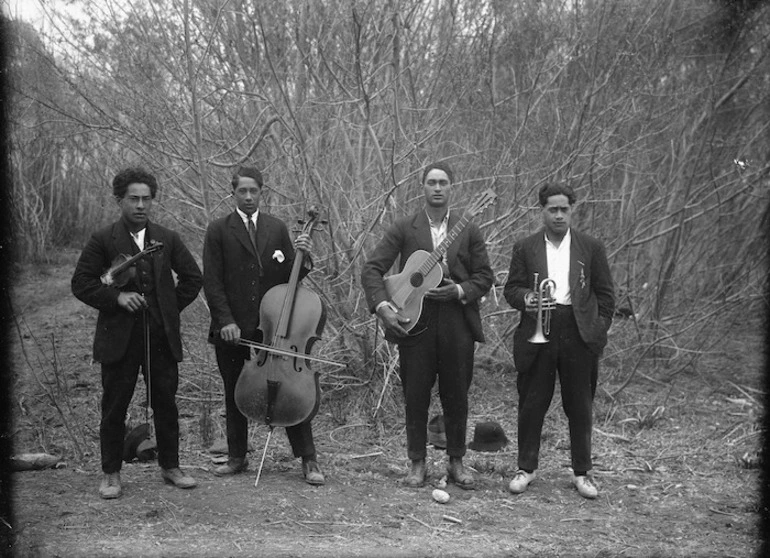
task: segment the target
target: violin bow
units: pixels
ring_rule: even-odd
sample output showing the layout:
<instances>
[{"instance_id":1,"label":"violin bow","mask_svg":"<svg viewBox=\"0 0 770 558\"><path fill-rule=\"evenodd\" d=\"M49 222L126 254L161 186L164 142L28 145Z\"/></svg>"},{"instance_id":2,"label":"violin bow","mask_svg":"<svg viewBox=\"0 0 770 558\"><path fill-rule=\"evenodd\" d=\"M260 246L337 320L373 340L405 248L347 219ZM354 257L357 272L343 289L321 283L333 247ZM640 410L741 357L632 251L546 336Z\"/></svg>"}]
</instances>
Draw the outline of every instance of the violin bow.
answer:
<instances>
[{"instance_id":1,"label":"violin bow","mask_svg":"<svg viewBox=\"0 0 770 558\"><path fill-rule=\"evenodd\" d=\"M267 352L294 358L299 358L315 362L332 365L345 368L348 364L322 358L294 352L290 350L282 349L254 341L240 339L238 342L239 345L260 350L263 350Z\"/></svg>"}]
</instances>

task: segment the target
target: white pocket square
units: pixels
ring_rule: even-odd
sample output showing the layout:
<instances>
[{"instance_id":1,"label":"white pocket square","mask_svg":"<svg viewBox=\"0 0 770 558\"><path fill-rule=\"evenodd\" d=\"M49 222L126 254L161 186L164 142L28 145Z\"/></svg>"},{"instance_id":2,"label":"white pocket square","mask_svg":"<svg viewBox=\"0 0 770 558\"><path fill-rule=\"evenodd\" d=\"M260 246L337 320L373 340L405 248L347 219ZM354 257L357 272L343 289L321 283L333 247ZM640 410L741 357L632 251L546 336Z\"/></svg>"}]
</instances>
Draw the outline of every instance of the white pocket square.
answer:
<instances>
[{"instance_id":1,"label":"white pocket square","mask_svg":"<svg viewBox=\"0 0 770 558\"><path fill-rule=\"evenodd\" d=\"M282 263L285 259L285 257L282 251L280 250L275 250L275 251L272 256L272 259L276 260L278 263Z\"/></svg>"}]
</instances>

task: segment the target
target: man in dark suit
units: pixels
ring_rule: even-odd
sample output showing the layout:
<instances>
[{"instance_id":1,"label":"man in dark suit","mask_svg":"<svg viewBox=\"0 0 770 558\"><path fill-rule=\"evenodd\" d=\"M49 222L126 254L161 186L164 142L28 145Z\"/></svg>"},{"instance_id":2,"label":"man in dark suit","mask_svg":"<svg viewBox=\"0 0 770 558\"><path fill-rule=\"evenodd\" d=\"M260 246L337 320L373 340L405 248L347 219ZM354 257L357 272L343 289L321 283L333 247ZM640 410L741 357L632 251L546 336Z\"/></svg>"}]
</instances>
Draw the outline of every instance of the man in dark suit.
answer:
<instances>
[{"instance_id":1,"label":"man in dark suit","mask_svg":"<svg viewBox=\"0 0 770 558\"><path fill-rule=\"evenodd\" d=\"M521 313L521 320L514 334L514 361L517 371L517 387L519 395L518 434L518 471L508 488L512 493L522 493L535 478L543 422L553 396L556 372L559 376L563 406L569 424L573 481L580 495L586 498L596 498L598 491L588 472L592 467L591 454L592 409L598 374L598 359L606 343L615 304L613 284L604 246L600 241L571 228L571 217L576 198L571 186L557 183L547 183L539 191L544 229L514 244L508 278L504 290L505 299ZM540 282L548 277L556 282L552 299L543 301L541 317L550 312L549 342L538 344L529 341L537 327L538 307L535 278Z\"/></svg>"},{"instance_id":2,"label":"man in dark suit","mask_svg":"<svg viewBox=\"0 0 770 558\"><path fill-rule=\"evenodd\" d=\"M474 488L474 477L463 466L462 459L466 452L466 433L468 410L468 391L472 380L475 343L484 341L478 302L491 288L493 277L483 236L477 225L469 223L448 250L442 265L444 276L439 286L427 292L420 318L409 333L403 328L405 324L390 305L383 277L400 255L400 272L409 258L416 250L433 251L462 217L462 212L449 212L449 204L453 181L452 171L447 165L439 163L426 166L422 178L425 207L414 214L397 220L387 231L362 269L361 279L370 311L377 314L386 331L386 338L398 343L401 382L405 399L406 415L407 450L412 465L404 483L411 487L421 487L428 473L425 465L428 415L432 388L438 376L439 394L443 410L449 462L448 477L463 489Z\"/></svg>"},{"instance_id":3,"label":"man in dark suit","mask_svg":"<svg viewBox=\"0 0 770 558\"><path fill-rule=\"evenodd\" d=\"M248 418L241 413L235 402L235 387L245 362L250 356L250 348L238 344L240 339L262 342L259 326L260 304L265 293L277 285L288 282L293 264L296 246L310 256L313 242L308 234L299 234L293 246L286 226L281 220L258 210L264 180L259 170L252 167L239 167L232 177L232 193L237 206L235 211L211 223L206 233L203 252L204 272L204 290L211 314L209 342L214 344L218 367L224 382L228 449L228 462L215 469L214 474L218 476L237 474L247 469L248 463L247 455ZM302 458L302 468L305 481L312 485L322 485L326 481L318 465L310 420L298 425L285 428L294 456ZM309 267L303 266L302 277L308 273Z\"/></svg>"},{"instance_id":4,"label":"man in dark suit","mask_svg":"<svg viewBox=\"0 0 770 558\"><path fill-rule=\"evenodd\" d=\"M113 192L121 212L120 220L93 234L81 254L71 281L72 292L79 300L99 310L93 346L93 360L100 362L103 388L100 434L103 477L100 487L101 498L118 498L122 492L120 473L123 456L126 412L132 398L140 367L147 382L148 372L145 368L145 338L149 332L150 387L149 396L152 405L161 475L165 481L181 488L193 488L197 481L180 470L178 452L179 440L178 412L175 399L178 383L178 364L183 358L180 330L180 312L196 298L202 283L201 272L195 260L176 232L148 221L158 186L155 177L141 168L129 168L118 173L113 180ZM119 277L114 284L106 284L100 278L120 255L133 256L147 250L149 254L137 260L132 272L122 282ZM162 243L162 249L149 252L154 243ZM171 271L177 274L176 284Z\"/></svg>"}]
</instances>

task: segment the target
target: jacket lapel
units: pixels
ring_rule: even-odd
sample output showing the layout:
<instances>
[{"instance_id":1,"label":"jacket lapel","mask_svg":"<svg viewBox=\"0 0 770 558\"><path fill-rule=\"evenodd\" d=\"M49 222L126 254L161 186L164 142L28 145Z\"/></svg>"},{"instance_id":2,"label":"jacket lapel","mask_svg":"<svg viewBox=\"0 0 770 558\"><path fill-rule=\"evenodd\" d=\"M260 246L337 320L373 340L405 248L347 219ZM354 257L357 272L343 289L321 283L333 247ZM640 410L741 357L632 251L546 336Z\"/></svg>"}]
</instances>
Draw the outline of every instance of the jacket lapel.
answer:
<instances>
[{"instance_id":1,"label":"jacket lapel","mask_svg":"<svg viewBox=\"0 0 770 558\"><path fill-rule=\"evenodd\" d=\"M257 241L257 249L258 255L264 255L265 249L268 244L269 238L270 238L271 230L266 224L266 220L258 217L257 222L257 229L256 233Z\"/></svg>"},{"instance_id":2,"label":"jacket lapel","mask_svg":"<svg viewBox=\"0 0 770 558\"><path fill-rule=\"evenodd\" d=\"M149 255L152 262L155 284L156 288L156 292L160 292L160 282L163 258L162 258L159 250ZM148 222L147 228L145 234L145 250L151 241L161 242L164 243L163 250L168 249L165 242L165 239L158 229L157 229Z\"/></svg>"},{"instance_id":3,"label":"jacket lapel","mask_svg":"<svg viewBox=\"0 0 770 558\"><path fill-rule=\"evenodd\" d=\"M424 211L417 213L412 223L413 231L417 246L421 249L431 252L433 251L433 243L428 218Z\"/></svg>"},{"instance_id":4,"label":"jacket lapel","mask_svg":"<svg viewBox=\"0 0 770 558\"><path fill-rule=\"evenodd\" d=\"M252 244L245 226L238 213L234 211L230 216L228 225L232 233L239 242L251 253L256 256L254 248ZM258 218L258 226L260 220ZM257 235L259 238L259 231Z\"/></svg>"},{"instance_id":5,"label":"jacket lapel","mask_svg":"<svg viewBox=\"0 0 770 558\"><path fill-rule=\"evenodd\" d=\"M113 228L112 237L114 245L117 255L124 254L130 256L133 254L134 244L129 231L124 222L120 219Z\"/></svg>"},{"instance_id":6,"label":"jacket lapel","mask_svg":"<svg viewBox=\"0 0 770 558\"><path fill-rule=\"evenodd\" d=\"M447 226L447 237L449 234L461 219L461 215L458 211L450 212L449 219ZM459 251L460 244L457 240L448 247L447 253L447 262L451 262L455 260Z\"/></svg>"},{"instance_id":7,"label":"jacket lapel","mask_svg":"<svg viewBox=\"0 0 770 558\"><path fill-rule=\"evenodd\" d=\"M534 251L535 265L533 273L538 271L539 275L538 281L541 281L547 278L549 273L547 261L545 238L545 230L541 229L537 234L536 241L534 244ZM534 284L534 274L533 276L533 286Z\"/></svg>"},{"instance_id":8,"label":"jacket lapel","mask_svg":"<svg viewBox=\"0 0 770 558\"><path fill-rule=\"evenodd\" d=\"M569 274L570 292L575 293L580 289L585 282L585 259L582 248L582 244L578 235L573 229L570 232L571 237L570 258L570 270Z\"/></svg>"}]
</instances>

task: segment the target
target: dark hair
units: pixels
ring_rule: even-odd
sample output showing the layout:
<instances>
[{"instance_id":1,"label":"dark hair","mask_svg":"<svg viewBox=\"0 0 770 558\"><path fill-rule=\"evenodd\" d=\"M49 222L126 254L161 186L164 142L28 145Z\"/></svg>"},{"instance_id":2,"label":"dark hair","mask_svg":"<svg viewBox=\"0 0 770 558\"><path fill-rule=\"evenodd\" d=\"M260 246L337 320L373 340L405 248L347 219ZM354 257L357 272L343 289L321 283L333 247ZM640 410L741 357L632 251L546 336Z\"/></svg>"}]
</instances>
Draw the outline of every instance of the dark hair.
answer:
<instances>
[{"instance_id":1,"label":"dark hair","mask_svg":"<svg viewBox=\"0 0 770 558\"><path fill-rule=\"evenodd\" d=\"M436 169L444 171L447 175L451 184L454 182L453 173L449 166L445 163L439 162L437 163L433 163L426 166L423 172L422 179L422 183L424 183L429 172L432 170Z\"/></svg>"},{"instance_id":2,"label":"dark hair","mask_svg":"<svg viewBox=\"0 0 770 558\"><path fill-rule=\"evenodd\" d=\"M570 205L574 205L577 199L572 187L566 184L557 182L547 182L540 189L538 195L539 202L542 207L546 205L549 197L557 195L563 195L567 197Z\"/></svg>"},{"instance_id":3,"label":"dark hair","mask_svg":"<svg viewBox=\"0 0 770 558\"><path fill-rule=\"evenodd\" d=\"M150 188L151 196L154 200L158 187L157 180L152 174L143 168L139 167L130 167L122 170L115 176L112 182L113 194L116 198L122 199L126 194L127 189L130 184L136 183L145 184Z\"/></svg>"},{"instance_id":4,"label":"dark hair","mask_svg":"<svg viewBox=\"0 0 770 558\"><path fill-rule=\"evenodd\" d=\"M263 185L263 178L261 172L257 168L253 167L246 167L240 166L234 173L232 177L231 183L233 190L238 186L239 178L241 177L252 178L257 184L260 189Z\"/></svg>"}]
</instances>

